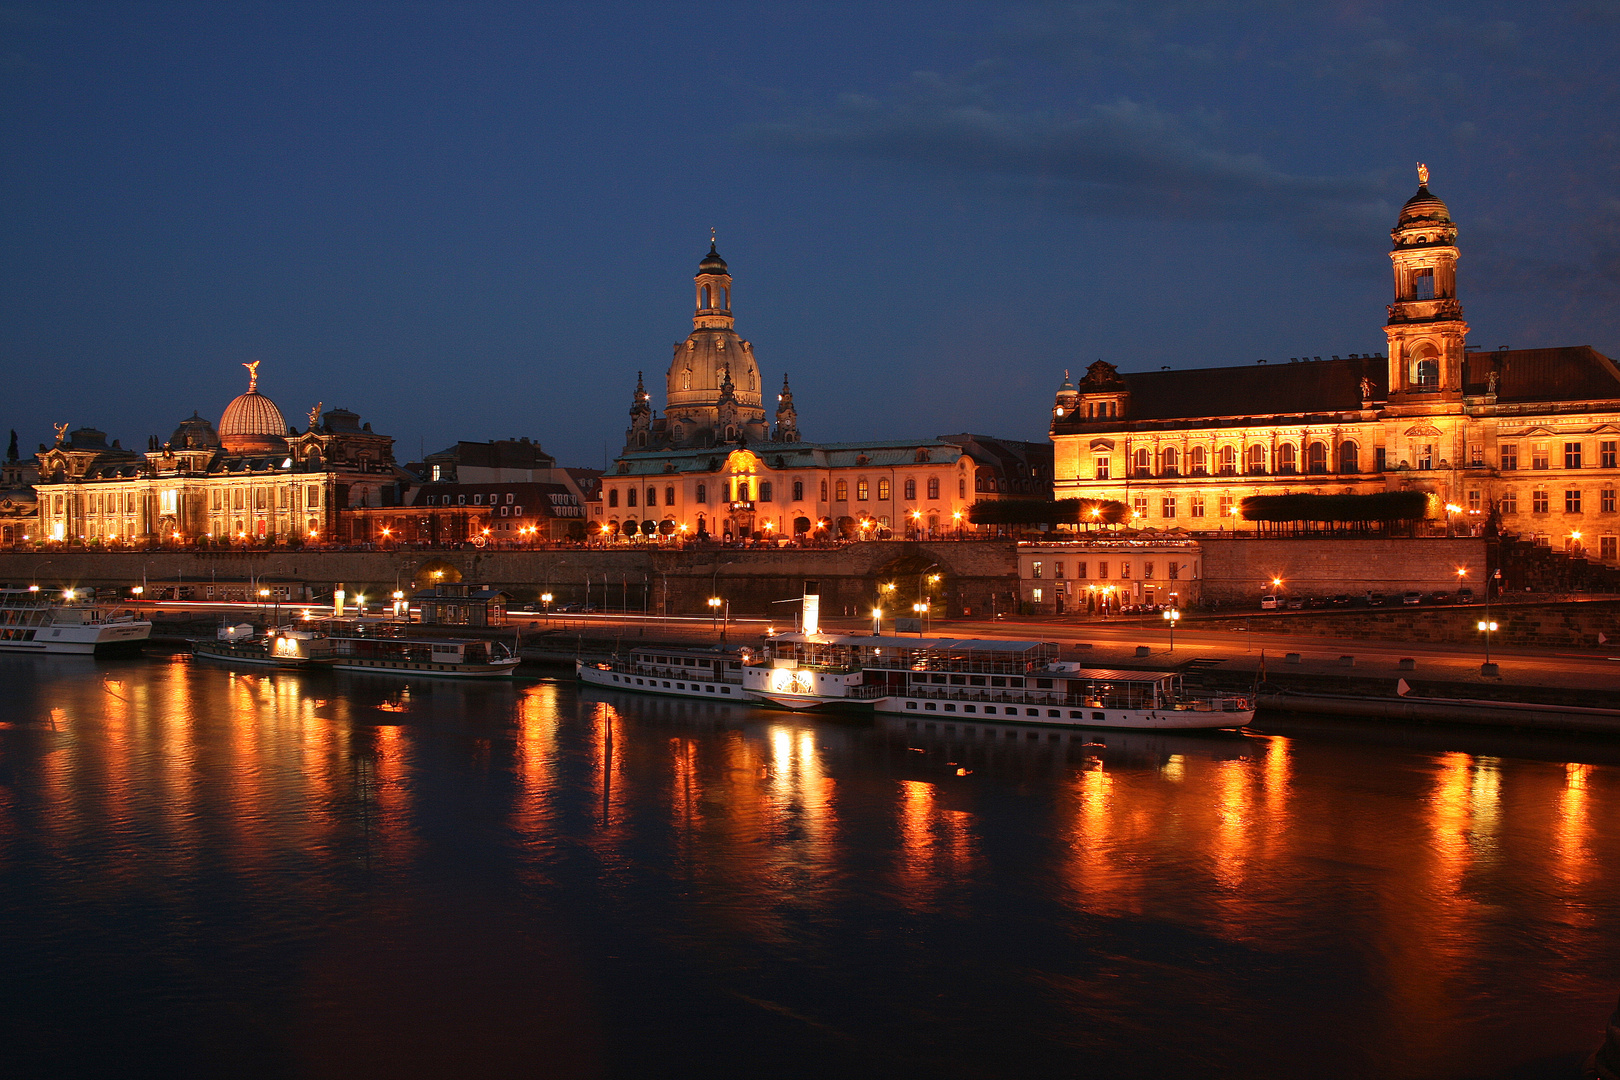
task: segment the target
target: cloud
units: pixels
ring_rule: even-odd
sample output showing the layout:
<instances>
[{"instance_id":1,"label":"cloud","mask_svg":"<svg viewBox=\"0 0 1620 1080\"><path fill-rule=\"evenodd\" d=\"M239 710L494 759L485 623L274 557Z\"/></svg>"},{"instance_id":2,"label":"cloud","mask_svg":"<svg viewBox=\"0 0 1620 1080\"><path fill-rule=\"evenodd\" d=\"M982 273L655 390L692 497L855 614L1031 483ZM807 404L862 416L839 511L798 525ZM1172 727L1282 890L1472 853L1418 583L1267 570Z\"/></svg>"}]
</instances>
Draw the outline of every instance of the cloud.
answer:
<instances>
[{"instance_id":1,"label":"cloud","mask_svg":"<svg viewBox=\"0 0 1620 1080\"><path fill-rule=\"evenodd\" d=\"M743 129L745 141L779 153L816 157L872 160L912 166L953 177L978 180L989 191L1039 193L1058 199L1080 217L1168 220L1282 222L1319 236L1345 230L1363 236L1370 223L1386 224L1394 215L1380 180L1371 176L1327 177L1292 175L1267 162L1261 155L1224 146L1219 122L1206 114L1172 114L1130 99L1085 105L1068 113L1017 109L999 105L984 87L990 68L957 79L921 72L887 98L845 94L834 109Z\"/></svg>"}]
</instances>

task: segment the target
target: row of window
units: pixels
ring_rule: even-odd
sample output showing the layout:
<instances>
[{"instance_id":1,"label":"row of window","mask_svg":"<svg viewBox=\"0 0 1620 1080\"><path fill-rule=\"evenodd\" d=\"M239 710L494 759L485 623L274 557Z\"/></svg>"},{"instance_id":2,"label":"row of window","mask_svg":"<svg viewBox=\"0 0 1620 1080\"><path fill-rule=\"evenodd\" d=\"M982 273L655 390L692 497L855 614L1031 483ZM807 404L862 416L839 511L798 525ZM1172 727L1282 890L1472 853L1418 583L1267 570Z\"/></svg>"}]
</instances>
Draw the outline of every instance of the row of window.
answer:
<instances>
[{"instance_id":1,"label":"row of window","mask_svg":"<svg viewBox=\"0 0 1620 1080\"><path fill-rule=\"evenodd\" d=\"M749 478L723 481L724 503L753 501L757 490L757 501L767 503L774 502L774 483L768 480L757 481L757 488ZM855 501L871 501L872 481L862 478L855 481ZM889 501L892 497L891 480L880 477L876 482L877 502ZM841 479L836 482L833 501L846 502L850 501L850 481ZM902 483L903 499L910 501L917 500L918 485L915 479L908 478ZM927 499L940 499L940 478L932 477L926 480ZM659 488L649 485L644 491L645 507L659 506ZM709 501L708 484L700 483L695 486L695 503L706 506ZM625 507L636 507L642 492L637 488L628 488L624 490ZM792 483L792 502L804 502L805 481L795 479ZM667 485L663 490L663 506L674 506L676 501L676 487ZM617 508L620 504L620 489L612 488L607 493L607 506ZM820 483L820 501L828 502L829 482L823 479ZM966 498L966 478L958 480L960 497Z\"/></svg>"},{"instance_id":2,"label":"row of window","mask_svg":"<svg viewBox=\"0 0 1620 1080\"><path fill-rule=\"evenodd\" d=\"M1186 564L1171 560L1166 563L1168 580L1179 580L1183 569L1190 569L1196 578L1196 563ZM1095 579L1109 579L1111 563L1107 560L1097 560ZM1043 560L1033 560L1030 565L1032 579L1042 579L1045 575L1045 565ZM1123 560L1118 563L1119 579L1132 579L1132 561ZM1075 563L1074 579L1088 579L1088 561L1082 560ZM1142 579L1147 580L1155 578L1156 563L1149 560L1142 563ZM1065 579L1066 562L1057 559L1052 565L1052 578Z\"/></svg>"},{"instance_id":3,"label":"row of window","mask_svg":"<svg viewBox=\"0 0 1620 1080\"><path fill-rule=\"evenodd\" d=\"M1207 447L1195 446L1183 452L1172 446L1158 451L1157 475L1173 477L1182 475L1199 476L1210 475L1211 456ZM1243 472L1250 474L1265 474L1270 466L1270 447L1256 442L1242 451ZM1305 449L1304 472L1323 474L1329 473L1329 449L1326 443L1312 442ZM1280 474L1300 473L1299 449L1294 443L1283 443L1276 448L1275 471ZM1218 448L1213 455L1215 472L1219 475L1237 475L1239 463L1239 450L1229 445ZM1130 456L1132 478L1155 476L1154 450L1139 447ZM1340 444L1337 457L1338 471L1342 473L1359 473L1359 446L1348 440ZM1100 454L1094 460L1095 479L1111 478L1112 456Z\"/></svg>"},{"instance_id":4,"label":"row of window","mask_svg":"<svg viewBox=\"0 0 1620 1080\"><path fill-rule=\"evenodd\" d=\"M471 505L478 506L486 505L483 493L476 493L471 496ZM498 505L501 501L500 493L491 492L488 497L488 505L493 506ZM461 506L468 505L468 496L464 494L454 496L454 505ZM424 505L431 506L435 505L437 496L430 494L425 497ZM446 494L438 505L452 506L452 496ZM515 494L508 491L504 499L505 504L514 504Z\"/></svg>"},{"instance_id":5,"label":"row of window","mask_svg":"<svg viewBox=\"0 0 1620 1080\"><path fill-rule=\"evenodd\" d=\"M1586 504L1581 489L1566 489L1563 493L1563 508L1565 513L1583 513ZM1551 512L1552 494L1543 488L1530 492L1530 512L1539 514ZM1617 495L1614 487L1599 490L1598 509L1600 513L1616 513ZM1499 505L1502 514L1515 514L1519 512L1518 497L1516 491L1508 490L1501 493ZM1470 509L1479 509L1479 492L1470 491L1469 496Z\"/></svg>"},{"instance_id":6,"label":"row of window","mask_svg":"<svg viewBox=\"0 0 1620 1080\"><path fill-rule=\"evenodd\" d=\"M1620 468L1620 440L1601 440L1598 445L1598 468ZM1563 468L1568 469L1579 469L1584 467L1584 443L1577 441L1565 441L1563 445ZM1499 449L1500 468L1505 471L1513 471L1519 469L1519 449L1516 443L1501 443ZM1530 461L1529 468L1537 470L1550 468L1549 447L1548 443L1531 443L1530 448ZM1471 459L1477 464L1483 464L1483 449L1475 445L1471 450Z\"/></svg>"}]
</instances>

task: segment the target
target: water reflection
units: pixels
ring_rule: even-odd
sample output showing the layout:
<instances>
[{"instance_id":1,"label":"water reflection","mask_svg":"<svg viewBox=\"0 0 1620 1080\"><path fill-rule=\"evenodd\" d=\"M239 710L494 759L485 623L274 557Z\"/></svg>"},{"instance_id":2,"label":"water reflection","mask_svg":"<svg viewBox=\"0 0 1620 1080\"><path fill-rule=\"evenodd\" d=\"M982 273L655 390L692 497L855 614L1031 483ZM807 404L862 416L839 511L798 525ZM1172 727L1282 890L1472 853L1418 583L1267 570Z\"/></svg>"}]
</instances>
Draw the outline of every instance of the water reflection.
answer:
<instances>
[{"instance_id":1,"label":"water reflection","mask_svg":"<svg viewBox=\"0 0 1620 1080\"><path fill-rule=\"evenodd\" d=\"M479 990L492 1015L556 1016L563 985L573 1032L603 1031L604 1075L656 1075L673 1054L709 1074L871 1071L957 1076L1073 1074L1078 1056L1100 1077L1191 1071L1260 1076L1467 1076L1592 1045L1620 977L1620 846L1614 765L1515 757L1506 743L1433 752L1282 736L1163 734L801 717L708 702L589 693L549 680L488 685L231 671L172 662L0 664L10 710L0 729L0 908L13 946L0 952L0 985L40 987L37 997L10 1001L13 1021L80 1055L154 1043L182 1059L199 1045L243 1049L241 1015L344 1017L322 1028L325 1049L374 1037L456 1039L419 1004L497 970L502 983ZM84 1003L93 1034L67 1040L56 999ZM278 1062L299 1057L273 1018L252 1034ZM483 1044L523 1045L523 1021ZM411 1076L411 1054L378 1057ZM566 1030L549 1038L590 1060Z\"/></svg>"}]
</instances>

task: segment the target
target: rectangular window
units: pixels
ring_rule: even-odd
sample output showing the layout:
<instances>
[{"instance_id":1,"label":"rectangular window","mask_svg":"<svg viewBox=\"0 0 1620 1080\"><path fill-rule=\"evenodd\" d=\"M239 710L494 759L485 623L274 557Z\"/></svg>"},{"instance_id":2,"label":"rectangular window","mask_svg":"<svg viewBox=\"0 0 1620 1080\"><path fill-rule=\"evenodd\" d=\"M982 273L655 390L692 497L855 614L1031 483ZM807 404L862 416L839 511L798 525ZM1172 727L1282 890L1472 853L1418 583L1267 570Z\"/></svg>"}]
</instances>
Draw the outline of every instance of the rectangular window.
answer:
<instances>
[{"instance_id":1,"label":"rectangular window","mask_svg":"<svg viewBox=\"0 0 1620 1080\"><path fill-rule=\"evenodd\" d=\"M1605 488L1600 490L1600 511L1604 513L1616 513L1616 489L1612 488Z\"/></svg>"},{"instance_id":2,"label":"rectangular window","mask_svg":"<svg viewBox=\"0 0 1620 1080\"><path fill-rule=\"evenodd\" d=\"M1040 588L1034 588L1031 593L1032 597L1032 602L1038 604L1042 602L1043 594L1043 590Z\"/></svg>"},{"instance_id":3,"label":"rectangular window","mask_svg":"<svg viewBox=\"0 0 1620 1080\"><path fill-rule=\"evenodd\" d=\"M904 483L904 498L907 500L915 500L917 490L915 478L908 478Z\"/></svg>"},{"instance_id":4,"label":"rectangular window","mask_svg":"<svg viewBox=\"0 0 1620 1080\"><path fill-rule=\"evenodd\" d=\"M1537 490L1532 492L1532 513L1549 513L1549 498L1548 493L1544 490Z\"/></svg>"},{"instance_id":5,"label":"rectangular window","mask_svg":"<svg viewBox=\"0 0 1620 1080\"><path fill-rule=\"evenodd\" d=\"M1499 449L1499 459L1501 471L1515 471L1518 467L1517 444L1507 443L1501 445Z\"/></svg>"},{"instance_id":6,"label":"rectangular window","mask_svg":"<svg viewBox=\"0 0 1620 1080\"><path fill-rule=\"evenodd\" d=\"M1421 470L1432 470L1434 466L1434 444L1419 444L1415 449L1415 467Z\"/></svg>"},{"instance_id":7,"label":"rectangular window","mask_svg":"<svg viewBox=\"0 0 1620 1080\"><path fill-rule=\"evenodd\" d=\"M504 505L500 507L501 516L510 516L510 508Z\"/></svg>"},{"instance_id":8,"label":"rectangular window","mask_svg":"<svg viewBox=\"0 0 1620 1080\"><path fill-rule=\"evenodd\" d=\"M1054 562L1054 571L1053 576L1057 579L1064 579L1064 564L1061 560Z\"/></svg>"},{"instance_id":9,"label":"rectangular window","mask_svg":"<svg viewBox=\"0 0 1620 1080\"><path fill-rule=\"evenodd\" d=\"M1546 470L1549 466L1548 448L1546 443L1535 443L1532 449L1532 469Z\"/></svg>"},{"instance_id":10,"label":"rectangular window","mask_svg":"<svg viewBox=\"0 0 1620 1080\"><path fill-rule=\"evenodd\" d=\"M212 509L219 510L223 508L223 490L217 487L212 490Z\"/></svg>"},{"instance_id":11,"label":"rectangular window","mask_svg":"<svg viewBox=\"0 0 1620 1080\"><path fill-rule=\"evenodd\" d=\"M1147 517L1148 507L1148 498L1145 496L1134 496L1132 502L1132 516L1134 520L1139 522Z\"/></svg>"},{"instance_id":12,"label":"rectangular window","mask_svg":"<svg viewBox=\"0 0 1620 1080\"><path fill-rule=\"evenodd\" d=\"M773 496L773 483L769 481L761 481L759 487L759 501L768 503L774 501Z\"/></svg>"},{"instance_id":13,"label":"rectangular window","mask_svg":"<svg viewBox=\"0 0 1620 1080\"><path fill-rule=\"evenodd\" d=\"M869 496L869 485L867 479L857 479L856 490L856 495L857 501L867 501Z\"/></svg>"},{"instance_id":14,"label":"rectangular window","mask_svg":"<svg viewBox=\"0 0 1620 1080\"><path fill-rule=\"evenodd\" d=\"M473 505L483 505L483 495L479 493L473 495ZM628 493L628 505L635 506L635 492L632 488Z\"/></svg>"},{"instance_id":15,"label":"rectangular window","mask_svg":"<svg viewBox=\"0 0 1620 1080\"><path fill-rule=\"evenodd\" d=\"M1098 562L1097 569L1097 577L1100 579L1106 579L1109 575L1109 566L1108 561L1104 560Z\"/></svg>"},{"instance_id":16,"label":"rectangular window","mask_svg":"<svg viewBox=\"0 0 1620 1080\"><path fill-rule=\"evenodd\" d=\"M930 500L936 500L940 498L940 481L938 477L930 477L927 482L927 498Z\"/></svg>"},{"instance_id":17,"label":"rectangular window","mask_svg":"<svg viewBox=\"0 0 1620 1080\"><path fill-rule=\"evenodd\" d=\"M521 505L514 505L512 509L514 517L523 517L523 509Z\"/></svg>"},{"instance_id":18,"label":"rectangular window","mask_svg":"<svg viewBox=\"0 0 1620 1080\"><path fill-rule=\"evenodd\" d=\"M1482 444L1474 443L1469 445L1469 459L1470 467L1482 467L1484 463L1484 449Z\"/></svg>"},{"instance_id":19,"label":"rectangular window","mask_svg":"<svg viewBox=\"0 0 1620 1080\"><path fill-rule=\"evenodd\" d=\"M665 493L665 500L664 504L667 506L673 506L675 503L675 490L674 486L666 486Z\"/></svg>"},{"instance_id":20,"label":"rectangular window","mask_svg":"<svg viewBox=\"0 0 1620 1080\"><path fill-rule=\"evenodd\" d=\"M1087 563L1083 561L1076 563L1076 572L1075 576L1080 579L1085 579L1087 576Z\"/></svg>"},{"instance_id":21,"label":"rectangular window","mask_svg":"<svg viewBox=\"0 0 1620 1080\"><path fill-rule=\"evenodd\" d=\"M649 507L655 507L657 504L657 489L654 487L648 487L646 494L646 501L645 505Z\"/></svg>"},{"instance_id":22,"label":"rectangular window","mask_svg":"<svg viewBox=\"0 0 1620 1080\"><path fill-rule=\"evenodd\" d=\"M1375 448L1375 471L1379 472L1383 472L1387 471L1387 447L1380 446Z\"/></svg>"},{"instance_id":23,"label":"rectangular window","mask_svg":"<svg viewBox=\"0 0 1620 1080\"><path fill-rule=\"evenodd\" d=\"M307 488L307 496L306 503L308 507L313 508L320 506L320 488L317 486L311 486Z\"/></svg>"},{"instance_id":24,"label":"rectangular window","mask_svg":"<svg viewBox=\"0 0 1620 1080\"><path fill-rule=\"evenodd\" d=\"M1169 578L1172 580L1178 580L1179 576L1180 564L1172 560L1168 565Z\"/></svg>"},{"instance_id":25,"label":"rectangular window","mask_svg":"<svg viewBox=\"0 0 1620 1080\"><path fill-rule=\"evenodd\" d=\"M886 477L878 480L877 497L879 501L888 501L891 497L891 483Z\"/></svg>"},{"instance_id":26,"label":"rectangular window","mask_svg":"<svg viewBox=\"0 0 1620 1080\"><path fill-rule=\"evenodd\" d=\"M619 505L619 493L618 489L610 489L608 493L608 506L611 508L617 508Z\"/></svg>"},{"instance_id":27,"label":"rectangular window","mask_svg":"<svg viewBox=\"0 0 1620 1080\"><path fill-rule=\"evenodd\" d=\"M1127 579L1131 577L1131 566L1129 561L1122 561L1120 567L1120 578Z\"/></svg>"},{"instance_id":28,"label":"rectangular window","mask_svg":"<svg viewBox=\"0 0 1620 1080\"><path fill-rule=\"evenodd\" d=\"M794 502L802 502L804 498L804 484L802 480L793 480L792 497Z\"/></svg>"},{"instance_id":29,"label":"rectangular window","mask_svg":"<svg viewBox=\"0 0 1620 1080\"><path fill-rule=\"evenodd\" d=\"M1565 442L1564 447L1564 469L1578 469L1582 467L1582 444L1578 442Z\"/></svg>"},{"instance_id":30,"label":"rectangular window","mask_svg":"<svg viewBox=\"0 0 1620 1080\"><path fill-rule=\"evenodd\" d=\"M1166 496L1162 498L1162 516L1167 519L1174 519L1177 515L1177 499L1173 496Z\"/></svg>"},{"instance_id":31,"label":"rectangular window","mask_svg":"<svg viewBox=\"0 0 1620 1080\"><path fill-rule=\"evenodd\" d=\"M1153 562L1149 561L1144 563L1143 572L1144 579L1152 579L1154 575L1155 566Z\"/></svg>"},{"instance_id":32,"label":"rectangular window","mask_svg":"<svg viewBox=\"0 0 1620 1080\"><path fill-rule=\"evenodd\" d=\"M1039 579L1043 577L1043 563L1037 559L1031 563L1031 574L1032 578Z\"/></svg>"},{"instance_id":33,"label":"rectangular window","mask_svg":"<svg viewBox=\"0 0 1620 1080\"><path fill-rule=\"evenodd\" d=\"M1606 440L1599 443L1600 455L1600 467L1610 469L1620 467L1620 441L1612 440Z\"/></svg>"},{"instance_id":34,"label":"rectangular window","mask_svg":"<svg viewBox=\"0 0 1620 1080\"><path fill-rule=\"evenodd\" d=\"M1224 520L1232 516L1234 508L1233 503L1234 497L1230 495L1221 495L1218 500L1218 506L1219 516Z\"/></svg>"},{"instance_id":35,"label":"rectangular window","mask_svg":"<svg viewBox=\"0 0 1620 1080\"><path fill-rule=\"evenodd\" d=\"M638 490L634 488L628 488L626 491L626 507L637 507ZM475 495L475 506L481 500L481 496Z\"/></svg>"},{"instance_id":36,"label":"rectangular window","mask_svg":"<svg viewBox=\"0 0 1620 1080\"><path fill-rule=\"evenodd\" d=\"M1414 298L1420 300L1433 300L1435 295L1434 286L1434 270L1428 268L1417 270L1414 275Z\"/></svg>"},{"instance_id":37,"label":"rectangular window","mask_svg":"<svg viewBox=\"0 0 1620 1080\"><path fill-rule=\"evenodd\" d=\"M1580 513L1582 509L1582 492L1578 489L1567 489L1564 494L1565 513Z\"/></svg>"},{"instance_id":38,"label":"rectangular window","mask_svg":"<svg viewBox=\"0 0 1620 1080\"><path fill-rule=\"evenodd\" d=\"M1481 492L1477 489L1467 491L1467 496L1468 510L1471 512L1479 512L1481 508Z\"/></svg>"},{"instance_id":39,"label":"rectangular window","mask_svg":"<svg viewBox=\"0 0 1620 1080\"><path fill-rule=\"evenodd\" d=\"M245 489L238 487L233 490L232 500L234 509L240 510L245 508Z\"/></svg>"},{"instance_id":40,"label":"rectangular window","mask_svg":"<svg viewBox=\"0 0 1620 1080\"><path fill-rule=\"evenodd\" d=\"M698 504L707 505L708 501L707 490L707 485L703 483L696 484L695 495L695 500Z\"/></svg>"},{"instance_id":41,"label":"rectangular window","mask_svg":"<svg viewBox=\"0 0 1620 1080\"><path fill-rule=\"evenodd\" d=\"M1094 459L1094 478L1100 480L1105 480L1110 478L1110 458L1105 456L1099 456Z\"/></svg>"},{"instance_id":42,"label":"rectangular window","mask_svg":"<svg viewBox=\"0 0 1620 1080\"><path fill-rule=\"evenodd\" d=\"M1191 517L1198 518L1205 518L1206 503L1204 495L1195 495L1189 497L1189 513Z\"/></svg>"},{"instance_id":43,"label":"rectangular window","mask_svg":"<svg viewBox=\"0 0 1620 1080\"><path fill-rule=\"evenodd\" d=\"M1600 537L1599 554L1601 560L1607 562L1613 562L1620 558L1620 545L1616 541L1620 541L1620 537L1610 536Z\"/></svg>"},{"instance_id":44,"label":"rectangular window","mask_svg":"<svg viewBox=\"0 0 1620 1080\"><path fill-rule=\"evenodd\" d=\"M835 490L836 494L835 502L848 502L848 481L841 479L836 482Z\"/></svg>"},{"instance_id":45,"label":"rectangular window","mask_svg":"<svg viewBox=\"0 0 1620 1080\"><path fill-rule=\"evenodd\" d=\"M828 481L824 479L820 481L820 501L824 503L828 501Z\"/></svg>"}]
</instances>

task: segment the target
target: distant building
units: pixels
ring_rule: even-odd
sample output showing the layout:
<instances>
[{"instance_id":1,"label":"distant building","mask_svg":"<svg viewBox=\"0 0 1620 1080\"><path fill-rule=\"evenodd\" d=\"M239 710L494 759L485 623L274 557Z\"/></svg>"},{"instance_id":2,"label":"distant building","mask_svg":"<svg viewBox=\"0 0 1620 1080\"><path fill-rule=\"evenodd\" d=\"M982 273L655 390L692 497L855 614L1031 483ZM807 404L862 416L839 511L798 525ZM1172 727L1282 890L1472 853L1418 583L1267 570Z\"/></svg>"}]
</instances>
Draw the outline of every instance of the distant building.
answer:
<instances>
[{"instance_id":1,"label":"distant building","mask_svg":"<svg viewBox=\"0 0 1620 1080\"><path fill-rule=\"evenodd\" d=\"M803 441L792 392L785 376L776 400L773 425L765 410L762 378L752 344L738 336L731 307L732 276L713 245L695 276L696 302L692 333L676 347L666 375L664 416L657 416L643 378L638 375L624 449L587 500L595 535L606 536L651 535L720 538L943 537L969 530L965 510L978 498L989 496L980 486L1025 485L1022 468L1041 470L1040 484L1050 483L1049 455L1035 450L1032 463L1022 465L1019 447L978 436L827 444ZM982 464L965 447L970 444L986 454Z\"/></svg>"},{"instance_id":2,"label":"distant building","mask_svg":"<svg viewBox=\"0 0 1620 1080\"><path fill-rule=\"evenodd\" d=\"M1481 351L1469 349L1457 287L1457 229L1445 204L1429 191L1425 169L1417 193L1404 204L1391 235L1395 293L1384 329L1389 352L1248 367L1124 373L1098 360L1076 384L1065 373L1052 412L1056 495L1122 500L1137 525L1214 532L1240 527L1239 507L1246 496L1290 492L1347 493L1405 490L1425 492L1435 527L1478 531L1494 516L1502 531L1620 563L1620 367L1590 347Z\"/></svg>"},{"instance_id":3,"label":"distant building","mask_svg":"<svg viewBox=\"0 0 1620 1080\"><path fill-rule=\"evenodd\" d=\"M1018 549L1020 596L1032 614L1058 615L1100 613L1138 606L1191 606L1201 599L1202 559L1199 541L1188 538L1151 540L1095 539L1047 543L1020 543Z\"/></svg>"},{"instance_id":4,"label":"distant building","mask_svg":"<svg viewBox=\"0 0 1620 1080\"><path fill-rule=\"evenodd\" d=\"M490 481L482 483L428 483L410 492L407 506L358 509L350 512L351 532L357 541L402 545L457 546L464 544L512 547L585 538L585 510L572 485L553 483L518 483Z\"/></svg>"},{"instance_id":5,"label":"distant building","mask_svg":"<svg viewBox=\"0 0 1620 1080\"><path fill-rule=\"evenodd\" d=\"M420 622L431 625L454 625L478 627L502 626L506 621L506 606L510 594L483 584L444 583L413 593L412 602L420 607Z\"/></svg>"},{"instance_id":6,"label":"distant building","mask_svg":"<svg viewBox=\"0 0 1620 1080\"><path fill-rule=\"evenodd\" d=\"M145 454L125 449L98 430L57 425L57 441L37 453L40 538L58 542L187 544L206 539L235 542L277 543L349 539L346 512L354 508L398 505L410 478L394 465L391 437L375 434L353 411L310 409L306 431L287 426L274 402L257 391L257 365L253 363L248 391L228 404L217 427L197 414L181 422L167 441L150 440Z\"/></svg>"}]
</instances>

